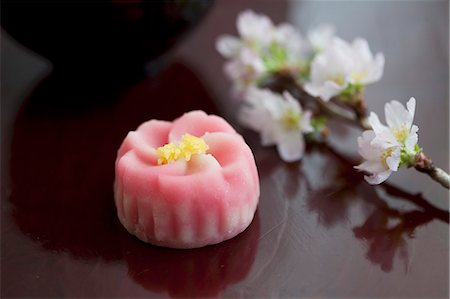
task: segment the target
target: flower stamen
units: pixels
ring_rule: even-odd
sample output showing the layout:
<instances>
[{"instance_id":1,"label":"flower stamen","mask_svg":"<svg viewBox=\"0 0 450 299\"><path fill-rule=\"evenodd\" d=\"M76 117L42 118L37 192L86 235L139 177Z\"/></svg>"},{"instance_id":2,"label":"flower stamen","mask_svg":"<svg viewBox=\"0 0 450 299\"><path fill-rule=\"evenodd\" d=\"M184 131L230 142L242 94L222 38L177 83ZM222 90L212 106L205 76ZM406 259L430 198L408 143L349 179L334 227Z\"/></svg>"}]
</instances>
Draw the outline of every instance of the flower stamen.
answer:
<instances>
[{"instance_id":1,"label":"flower stamen","mask_svg":"<svg viewBox=\"0 0 450 299\"><path fill-rule=\"evenodd\" d=\"M385 151L382 153L381 157L381 161L383 165L388 171L389 167L387 163L387 158L389 158L392 154L394 150L394 147L390 147L392 148L389 148Z\"/></svg>"},{"instance_id":2,"label":"flower stamen","mask_svg":"<svg viewBox=\"0 0 450 299\"><path fill-rule=\"evenodd\" d=\"M357 71L353 72L351 76L354 81L356 82L360 82L368 75L368 71L367 70L363 70L361 71Z\"/></svg>"},{"instance_id":3,"label":"flower stamen","mask_svg":"<svg viewBox=\"0 0 450 299\"><path fill-rule=\"evenodd\" d=\"M283 114L280 120L281 123L286 130L294 130L299 128L299 125L301 117L299 113L297 113L291 109L289 109Z\"/></svg>"},{"instance_id":4,"label":"flower stamen","mask_svg":"<svg viewBox=\"0 0 450 299\"><path fill-rule=\"evenodd\" d=\"M405 142L407 137L408 137L408 130L405 124L399 128L393 128L391 129L394 136L397 140L403 143Z\"/></svg>"},{"instance_id":5,"label":"flower stamen","mask_svg":"<svg viewBox=\"0 0 450 299\"><path fill-rule=\"evenodd\" d=\"M346 82L344 74L337 74L329 76L328 75L328 80L333 82L337 84L339 86L343 86L347 83Z\"/></svg>"},{"instance_id":6,"label":"flower stamen","mask_svg":"<svg viewBox=\"0 0 450 299\"><path fill-rule=\"evenodd\" d=\"M189 134L184 134L178 146L172 143L169 143L163 146L156 149L156 154L158 157L157 165L162 165L174 162L181 158L185 159L186 161L190 161L192 155L199 154L205 154L209 148L203 139Z\"/></svg>"}]
</instances>

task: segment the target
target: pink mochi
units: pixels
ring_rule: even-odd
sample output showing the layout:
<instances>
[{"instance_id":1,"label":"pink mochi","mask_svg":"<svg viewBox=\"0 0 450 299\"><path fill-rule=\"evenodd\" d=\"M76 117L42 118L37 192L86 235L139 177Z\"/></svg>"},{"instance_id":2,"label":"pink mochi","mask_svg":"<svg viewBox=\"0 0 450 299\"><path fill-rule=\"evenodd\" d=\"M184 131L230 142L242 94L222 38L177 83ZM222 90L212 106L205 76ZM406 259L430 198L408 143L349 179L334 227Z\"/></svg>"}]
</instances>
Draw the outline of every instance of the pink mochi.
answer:
<instances>
[{"instance_id":1,"label":"pink mochi","mask_svg":"<svg viewBox=\"0 0 450 299\"><path fill-rule=\"evenodd\" d=\"M143 241L156 245L175 248L195 248L218 243L234 237L246 229L253 219L258 202L260 189L257 169L252 152L241 136L223 119L214 115L208 115L202 111L192 111L171 122L155 120L151 120L140 125L136 131L129 132L118 151L115 167L115 202L119 219L126 229ZM209 147L206 154L192 155L190 162L183 159L164 165L158 165L155 149L171 142L176 143L185 132L203 139Z\"/></svg>"}]
</instances>

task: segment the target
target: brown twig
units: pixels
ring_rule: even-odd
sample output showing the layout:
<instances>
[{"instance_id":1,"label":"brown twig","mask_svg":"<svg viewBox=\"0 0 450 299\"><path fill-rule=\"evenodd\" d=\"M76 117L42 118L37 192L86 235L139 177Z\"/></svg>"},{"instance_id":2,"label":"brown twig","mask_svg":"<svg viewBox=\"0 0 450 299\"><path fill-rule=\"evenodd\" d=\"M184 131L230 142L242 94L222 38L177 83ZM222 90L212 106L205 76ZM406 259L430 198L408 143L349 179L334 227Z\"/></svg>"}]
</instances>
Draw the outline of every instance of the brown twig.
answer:
<instances>
[{"instance_id":1,"label":"brown twig","mask_svg":"<svg viewBox=\"0 0 450 299\"><path fill-rule=\"evenodd\" d=\"M443 186L448 189L450 188L450 175L440 168L435 166L431 159L422 152L418 153L413 164L414 168L420 172L428 174L431 178L439 183Z\"/></svg>"},{"instance_id":2,"label":"brown twig","mask_svg":"<svg viewBox=\"0 0 450 299\"><path fill-rule=\"evenodd\" d=\"M337 105L332 102L326 102L321 99L317 97L314 97L308 94L302 89L300 89L303 97L315 102L323 113L324 114L336 119L340 120L350 125L360 128L364 130L370 130L371 128L365 115L366 114L359 114L353 113Z\"/></svg>"},{"instance_id":3,"label":"brown twig","mask_svg":"<svg viewBox=\"0 0 450 299\"><path fill-rule=\"evenodd\" d=\"M293 96L297 98L305 108L309 108L310 104L314 103L316 107L320 110L320 113L341 121L364 130L369 130L371 128L367 120L366 113L354 113L336 104L331 101L327 102L323 101L321 98L312 96L303 89L290 74L282 73L277 73L266 78L260 83L260 87L270 89L276 92L281 93L286 90L290 92Z\"/></svg>"}]
</instances>

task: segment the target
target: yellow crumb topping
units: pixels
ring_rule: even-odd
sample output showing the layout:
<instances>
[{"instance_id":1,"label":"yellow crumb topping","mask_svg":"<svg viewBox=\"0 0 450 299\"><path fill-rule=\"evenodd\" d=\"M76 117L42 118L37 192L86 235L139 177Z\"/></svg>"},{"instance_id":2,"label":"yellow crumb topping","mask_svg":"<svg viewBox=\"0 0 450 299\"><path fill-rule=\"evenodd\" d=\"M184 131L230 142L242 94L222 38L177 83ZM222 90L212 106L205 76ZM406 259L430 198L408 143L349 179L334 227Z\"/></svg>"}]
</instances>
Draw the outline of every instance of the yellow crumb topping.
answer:
<instances>
[{"instance_id":1,"label":"yellow crumb topping","mask_svg":"<svg viewBox=\"0 0 450 299\"><path fill-rule=\"evenodd\" d=\"M199 138L189 134L184 134L178 146L172 143L170 143L156 149L156 153L158 157L158 165L167 164L176 161L181 158L185 159L186 161L190 160L192 155L199 154L205 154L209 147L202 138Z\"/></svg>"}]
</instances>

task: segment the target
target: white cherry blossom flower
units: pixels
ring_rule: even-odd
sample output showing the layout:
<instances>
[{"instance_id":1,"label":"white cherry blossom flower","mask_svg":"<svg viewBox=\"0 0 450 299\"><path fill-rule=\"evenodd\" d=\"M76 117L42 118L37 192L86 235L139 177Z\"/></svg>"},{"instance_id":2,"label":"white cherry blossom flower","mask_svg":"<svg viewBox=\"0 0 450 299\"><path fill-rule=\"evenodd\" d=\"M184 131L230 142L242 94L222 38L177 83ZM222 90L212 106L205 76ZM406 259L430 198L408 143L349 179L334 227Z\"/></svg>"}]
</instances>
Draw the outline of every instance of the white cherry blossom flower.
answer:
<instances>
[{"instance_id":1,"label":"white cherry blossom flower","mask_svg":"<svg viewBox=\"0 0 450 299\"><path fill-rule=\"evenodd\" d=\"M261 137L261 141L264 146L276 145L279 155L284 161L289 162L300 160L303 155L305 146L303 134L314 131L311 125L311 111L303 111L299 103L287 92L282 95L277 94L270 91L254 88L250 88L246 94L246 104L240 112L239 119L242 124L260 133Z\"/></svg>"},{"instance_id":2,"label":"white cherry blossom flower","mask_svg":"<svg viewBox=\"0 0 450 299\"><path fill-rule=\"evenodd\" d=\"M219 37L216 42L216 48L218 52L231 61L226 68L230 70L226 72L232 80L237 79L241 81L234 85L239 86L247 86L256 82L258 80L243 80L251 83L249 84L242 84L242 78L248 75L243 76L240 74L255 73L261 75L265 72L277 71L282 69L292 72L296 74L303 69L308 53L308 43L303 39L301 35L292 25L285 23L275 26L267 16L256 13L250 10L247 10L239 14L237 21L237 26L239 37L235 37L230 35L224 35ZM254 62L257 60L262 61L263 67L257 66L253 63L249 63L250 60ZM248 69L248 65L255 66Z\"/></svg>"},{"instance_id":3,"label":"white cherry blossom flower","mask_svg":"<svg viewBox=\"0 0 450 299\"><path fill-rule=\"evenodd\" d=\"M281 48L285 49L287 62L289 64L293 64L297 63L302 60L307 58L308 53L309 49L308 43L305 41L300 32L296 30L293 26L287 23L282 23L276 27L274 38L275 43L281 46Z\"/></svg>"},{"instance_id":4,"label":"white cherry blossom flower","mask_svg":"<svg viewBox=\"0 0 450 299\"><path fill-rule=\"evenodd\" d=\"M219 53L226 58L232 58L238 55L242 47L242 41L238 38L234 36L228 35L224 35L220 37L219 37L216 43L216 48Z\"/></svg>"},{"instance_id":5,"label":"white cherry blossom flower","mask_svg":"<svg viewBox=\"0 0 450 299\"><path fill-rule=\"evenodd\" d=\"M390 176L393 171L397 171L400 164L400 158L401 152L399 146L393 146L388 143L380 143L374 144L373 142L376 137L376 133L371 130L366 130L358 139L359 154L367 161L365 161L354 168L372 174L369 176L364 176L365 180L370 184L379 184L385 181Z\"/></svg>"},{"instance_id":6,"label":"white cherry blossom flower","mask_svg":"<svg viewBox=\"0 0 450 299\"><path fill-rule=\"evenodd\" d=\"M414 156L418 153L418 134L418 127L413 124L416 102L412 97L407 103L406 108L399 102L395 100L385 104L385 114L387 126L382 124L376 114L372 112L369 118L369 123L373 130L365 131L362 136L358 138L359 153L366 161L355 168L370 173L370 176L365 176L365 179L371 184L378 184L386 180L393 171L397 171L398 167L408 162Z\"/></svg>"},{"instance_id":7,"label":"white cherry blossom flower","mask_svg":"<svg viewBox=\"0 0 450 299\"><path fill-rule=\"evenodd\" d=\"M240 90L244 89L248 86L255 83L261 76L265 71L265 67L263 62L260 57L251 50L245 47L239 54L239 56L227 62L224 67L225 74L234 82L234 86L235 90L239 92Z\"/></svg>"},{"instance_id":8,"label":"white cherry blossom flower","mask_svg":"<svg viewBox=\"0 0 450 299\"><path fill-rule=\"evenodd\" d=\"M352 59L353 62L349 79L349 83L356 84L365 85L373 83L379 81L383 75L385 59L383 53L377 53L374 57L369 47L367 40L360 38L356 38L351 45Z\"/></svg>"},{"instance_id":9,"label":"white cherry blossom flower","mask_svg":"<svg viewBox=\"0 0 450 299\"><path fill-rule=\"evenodd\" d=\"M381 77L383 73L384 63L384 54L378 53L374 58L369 48L367 41L359 38L354 40L352 44L350 44L340 38L334 37L330 45L322 52L315 56L312 62L311 67L310 81L305 84L305 90L312 95L320 97L326 102L332 97L340 94L351 84L357 86L363 86L378 81Z\"/></svg>"},{"instance_id":10,"label":"white cherry blossom flower","mask_svg":"<svg viewBox=\"0 0 450 299\"><path fill-rule=\"evenodd\" d=\"M290 72L297 76L304 68L306 60L307 60L309 51L308 44L297 30L292 25L285 23L283 23L275 27L272 40L268 46L260 49L260 54L264 62L268 72L277 71L281 70Z\"/></svg>"},{"instance_id":11,"label":"white cherry blossom flower","mask_svg":"<svg viewBox=\"0 0 450 299\"><path fill-rule=\"evenodd\" d=\"M264 45L268 45L272 40L273 36L274 26L272 22L268 16L261 14L256 13L251 10L245 10L238 15L237 22L237 29L239 34L246 43L250 44L255 43Z\"/></svg>"},{"instance_id":12,"label":"white cherry blossom flower","mask_svg":"<svg viewBox=\"0 0 450 299\"><path fill-rule=\"evenodd\" d=\"M322 24L313 29L308 31L308 40L314 52L320 52L328 48L328 47L331 43L335 34L335 27L329 24Z\"/></svg>"},{"instance_id":13,"label":"white cherry blossom flower","mask_svg":"<svg viewBox=\"0 0 450 299\"><path fill-rule=\"evenodd\" d=\"M395 100L385 104L385 115L387 126L382 125L376 113L372 112L369 117L369 123L372 127L377 137L373 141L374 144L380 144L387 143L393 146L404 146L404 150L409 154L416 154L416 147L418 140L418 135L417 133L419 129L417 125L413 125L413 121L415 112L416 102L415 98L411 97L407 103L406 108L399 102Z\"/></svg>"},{"instance_id":14,"label":"white cherry blossom flower","mask_svg":"<svg viewBox=\"0 0 450 299\"><path fill-rule=\"evenodd\" d=\"M275 28L271 20L267 16L253 12L252 10L247 10L239 13L237 20L237 28L240 37L237 37L229 35L223 35L218 38L216 42L216 48L218 52L226 58L232 58L237 56L243 48L249 48L258 53L261 47L265 47L269 45L275 37Z\"/></svg>"},{"instance_id":15,"label":"white cherry blossom flower","mask_svg":"<svg viewBox=\"0 0 450 299\"><path fill-rule=\"evenodd\" d=\"M341 92L348 86L348 80L347 78L351 71L351 55L348 44L341 39L335 38L330 46L324 51L316 56L313 60L311 66L310 81L305 84L304 88L310 95L321 97L324 101L328 101L332 97L339 94Z\"/></svg>"}]
</instances>

